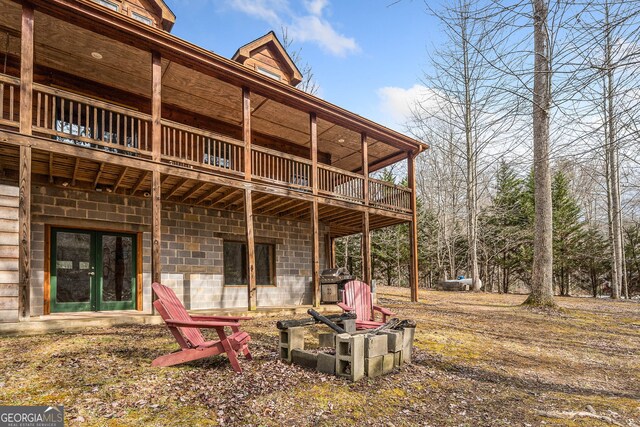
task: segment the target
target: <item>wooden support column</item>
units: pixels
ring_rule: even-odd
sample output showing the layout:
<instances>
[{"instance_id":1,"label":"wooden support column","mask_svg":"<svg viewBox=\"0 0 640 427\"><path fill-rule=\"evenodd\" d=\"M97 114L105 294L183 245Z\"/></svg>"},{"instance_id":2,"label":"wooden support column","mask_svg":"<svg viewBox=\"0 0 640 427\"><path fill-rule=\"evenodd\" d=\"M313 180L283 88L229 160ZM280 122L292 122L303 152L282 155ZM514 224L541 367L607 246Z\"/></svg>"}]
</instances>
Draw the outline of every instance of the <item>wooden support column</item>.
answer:
<instances>
[{"instance_id":1,"label":"wooden support column","mask_svg":"<svg viewBox=\"0 0 640 427\"><path fill-rule=\"evenodd\" d=\"M333 240L328 232L325 236L325 256L327 265L326 268L333 268L334 261L334 257L333 246L334 245Z\"/></svg>"},{"instance_id":2,"label":"wooden support column","mask_svg":"<svg viewBox=\"0 0 640 427\"><path fill-rule=\"evenodd\" d=\"M334 268L337 267L336 256L336 239L332 237L330 237L330 268Z\"/></svg>"},{"instance_id":3,"label":"wooden support column","mask_svg":"<svg viewBox=\"0 0 640 427\"><path fill-rule=\"evenodd\" d=\"M245 200L244 204L247 248L248 282L248 310L252 311L256 310L258 305L257 296L255 259L255 245L253 215L252 200L252 191L246 188L244 196ZM251 131L251 93L249 88L243 86L242 94L243 130L244 154L244 176L246 181L251 181L252 175Z\"/></svg>"},{"instance_id":4,"label":"wooden support column","mask_svg":"<svg viewBox=\"0 0 640 427\"><path fill-rule=\"evenodd\" d=\"M250 100L251 93L249 88L243 87L243 103L242 107L243 115L243 131L244 153L244 168L245 180L250 181L252 176L252 164L251 141L251 98Z\"/></svg>"},{"instance_id":5,"label":"wooden support column","mask_svg":"<svg viewBox=\"0 0 640 427\"><path fill-rule=\"evenodd\" d=\"M362 265L363 281L371 286L372 273L371 268L371 255L370 232L370 219L369 211L365 210L363 213L362 224L362 238L361 242L362 246ZM363 175L363 198L366 206L369 206L369 176L368 153L368 146L367 135L363 132L361 136L362 167Z\"/></svg>"},{"instance_id":6,"label":"wooden support column","mask_svg":"<svg viewBox=\"0 0 640 427\"><path fill-rule=\"evenodd\" d=\"M256 282L255 259L255 245L253 219L252 200L252 194L251 190L247 189L245 191L245 219L246 229L247 251L248 279L248 310L252 311L257 309L257 289Z\"/></svg>"},{"instance_id":7,"label":"wooden support column","mask_svg":"<svg viewBox=\"0 0 640 427\"><path fill-rule=\"evenodd\" d=\"M18 313L20 321L30 318L30 279L31 203L31 183L32 151L30 146L20 146L19 195L19 260ZM34 56L34 10L30 4L25 3L22 8L21 35L20 95L20 112L19 129L21 133L31 135L32 131L33 60Z\"/></svg>"},{"instance_id":8,"label":"wooden support column","mask_svg":"<svg viewBox=\"0 0 640 427\"><path fill-rule=\"evenodd\" d=\"M31 147L25 146L20 146L19 192L19 272L18 307L20 320L27 320L30 316L30 269L31 213L31 201L30 197L31 191L31 172L32 162Z\"/></svg>"},{"instance_id":9,"label":"wooden support column","mask_svg":"<svg viewBox=\"0 0 640 427\"><path fill-rule=\"evenodd\" d=\"M319 245L319 221L318 202L315 196L310 207L310 214L312 233L312 283L314 297L313 299L315 307L319 307L321 302L320 281L320 265L319 258L320 254ZM317 117L315 113L310 113L310 155L312 164L311 167L311 181L313 194L317 197L318 189L318 158L317 147L318 143L317 124Z\"/></svg>"},{"instance_id":10,"label":"wooden support column","mask_svg":"<svg viewBox=\"0 0 640 427\"><path fill-rule=\"evenodd\" d=\"M419 278L418 257L418 231L417 216L416 187L415 164L416 155L410 152L407 159L408 181L411 192L410 200L412 219L410 223L410 230L409 234L410 244L410 274L411 302L418 302L418 282Z\"/></svg>"},{"instance_id":11,"label":"wooden support column","mask_svg":"<svg viewBox=\"0 0 640 427\"><path fill-rule=\"evenodd\" d=\"M34 9L30 4L24 3L22 7L21 40L20 90L20 114L19 129L21 133L31 135L32 131L32 121L33 109L32 105L33 89L33 74L34 44Z\"/></svg>"},{"instance_id":12,"label":"wooden support column","mask_svg":"<svg viewBox=\"0 0 640 427\"><path fill-rule=\"evenodd\" d=\"M362 217L362 238L361 242L362 250L362 267L363 281L371 286L371 254L370 231L370 220L368 211L364 211Z\"/></svg>"},{"instance_id":13,"label":"wooden support column","mask_svg":"<svg viewBox=\"0 0 640 427\"><path fill-rule=\"evenodd\" d=\"M362 168L364 181L363 182L363 197L365 205L369 206L369 175L368 152L368 146L367 135L363 132L361 135L361 141L362 163Z\"/></svg>"},{"instance_id":14,"label":"wooden support column","mask_svg":"<svg viewBox=\"0 0 640 427\"><path fill-rule=\"evenodd\" d=\"M152 281L155 282L161 283L161 230L161 192L162 188L160 172L157 170L152 171Z\"/></svg>"},{"instance_id":15,"label":"wooden support column","mask_svg":"<svg viewBox=\"0 0 640 427\"><path fill-rule=\"evenodd\" d=\"M162 107L162 74L161 55L157 52L152 52L152 94L151 99L152 103L151 108L152 114L152 159L158 163L161 159L162 129L162 125L161 121L162 115L161 111Z\"/></svg>"},{"instance_id":16,"label":"wooden support column","mask_svg":"<svg viewBox=\"0 0 640 427\"><path fill-rule=\"evenodd\" d=\"M160 53L153 51L152 56L151 79L152 83L151 92L151 111L152 127L151 131L152 141L152 160L156 162L161 162L162 126L162 72L161 57ZM161 232L162 186L161 175L158 169L154 169L152 173L152 251L152 282L162 283L161 246ZM151 300L154 301L156 297L152 290L152 295ZM152 304L152 313L155 313L155 308Z\"/></svg>"},{"instance_id":17,"label":"wooden support column","mask_svg":"<svg viewBox=\"0 0 640 427\"><path fill-rule=\"evenodd\" d=\"M319 307L321 299L320 284L319 259L319 224L318 201L314 199L311 203L310 209L310 213L312 233L312 256L313 260L312 267L312 279L314 298L313 297L315 307Z\"/></svg>"}]
</instances>

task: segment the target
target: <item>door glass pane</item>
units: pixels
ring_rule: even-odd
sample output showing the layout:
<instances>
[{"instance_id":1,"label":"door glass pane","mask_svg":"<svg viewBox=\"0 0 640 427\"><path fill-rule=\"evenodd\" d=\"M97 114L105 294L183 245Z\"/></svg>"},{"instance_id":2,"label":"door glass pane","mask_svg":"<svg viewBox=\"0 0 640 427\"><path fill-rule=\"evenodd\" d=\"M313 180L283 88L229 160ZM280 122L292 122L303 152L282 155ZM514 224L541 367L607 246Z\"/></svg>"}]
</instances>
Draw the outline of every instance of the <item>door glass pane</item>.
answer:
<instances>
[{"instance_id":1,"label":"door glass pane","mask_svg":"<svg viewBox=\"0 0 640 427\"><path fill-rule=\"evenodd\" d=\"M102 300L106 302L113 301L132 301L133 257L133 238L129 236L120 236L102 235L102 274L103 278L102 289Z\"/></svg>"},{"instance_id":2,"label":"door glass pane","mask_svg":"<svg viewBox=\"0 0 640 427\"><path fill-rule=\"evenodd\" d=\"M60 303L79 302L90 302L91 270L91 234L59 232L56 235L56 302Z\"/></svg>"}]
</instances>

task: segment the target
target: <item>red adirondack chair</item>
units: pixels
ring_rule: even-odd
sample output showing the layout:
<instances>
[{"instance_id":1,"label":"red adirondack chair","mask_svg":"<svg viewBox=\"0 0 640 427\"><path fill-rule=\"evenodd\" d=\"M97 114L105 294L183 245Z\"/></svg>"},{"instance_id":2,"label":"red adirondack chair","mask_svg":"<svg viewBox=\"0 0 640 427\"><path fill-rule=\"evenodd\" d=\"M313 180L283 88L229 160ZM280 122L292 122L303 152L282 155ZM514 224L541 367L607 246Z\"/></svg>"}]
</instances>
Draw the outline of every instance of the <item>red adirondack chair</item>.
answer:
<instances>
[{"instance_id":1,"label":"red adirondack chair","mask_svg":"<svg viewBox=\"0 0 640 427\"><path fill-rule=\"evenodd\" d=\"M345 311L350 312L355 312L357 316L356 321L356 329L371 329L379 327L386 322L388 316L396 315L388 309L372 304L372 297L369 285L363 282L357 280L353 280L346 283L342 295L342 301L336 304ZM375 320L375 312L380 312L384 321L380 322Z\"/></svg>"},{"instance_id":2,"label":"red adirondack chair","mask_svg":"<svg viewBox=\"0 0 640 427\"><path fill-rule=\"evenodd\" d=\"M247 344L250 339L249 333L240 331L238 321L252 319L248 317L210 316L190 316L171 288L154 282L152 288L158 299L153 304L180 346L181 350L157 358L152 362L152 366L170 366L220 354L226 353L234 370L240 374L242 371L236 352L242 350L246 359L252 360ZM218 335L218 340L206 341L199 328L208 328L215 329ZM225 327L230 327L232 335L225 334Z\"/></svg>"}]
</instances>

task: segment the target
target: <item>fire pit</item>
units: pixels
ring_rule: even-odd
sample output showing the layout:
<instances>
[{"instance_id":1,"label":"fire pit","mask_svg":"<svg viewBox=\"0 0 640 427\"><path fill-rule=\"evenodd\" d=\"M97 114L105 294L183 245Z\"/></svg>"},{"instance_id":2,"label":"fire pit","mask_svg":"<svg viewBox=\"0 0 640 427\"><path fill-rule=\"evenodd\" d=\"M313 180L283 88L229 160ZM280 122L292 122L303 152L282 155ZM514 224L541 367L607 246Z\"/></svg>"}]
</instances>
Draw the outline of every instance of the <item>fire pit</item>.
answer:
<instances>
[{"instance_id":1,"label":"fire pit","mask_svg":"<svg viewBox=\"0 0 640 427\"><path fill-rule=\"evenodd\" d=\"M325 373L347 378L352 381L357 381L365 377L375 377L389 373L406 363L410 363L416 324L412 321L393 319L378 329L355 331L355 315L349 313L324 317L312 310L308 310L313 317L309 319L277 322L277 326L280 331L280 358L285 361ZM306 327L317 323L323 323L332 328L333 332L319 334L319 350L305 349L304 336Z\"/></svg>"}]
</instances>

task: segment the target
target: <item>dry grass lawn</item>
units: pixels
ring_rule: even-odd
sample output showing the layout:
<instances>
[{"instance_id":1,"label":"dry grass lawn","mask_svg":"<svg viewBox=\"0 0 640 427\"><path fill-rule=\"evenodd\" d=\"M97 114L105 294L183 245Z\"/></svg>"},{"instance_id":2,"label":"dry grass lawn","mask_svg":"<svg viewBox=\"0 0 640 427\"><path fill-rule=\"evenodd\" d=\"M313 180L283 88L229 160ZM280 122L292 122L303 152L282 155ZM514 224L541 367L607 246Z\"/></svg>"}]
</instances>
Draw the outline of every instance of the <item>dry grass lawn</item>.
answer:
<instances>
[{"instance_id":1,"label":"dry grass lawn","mask_svg":"<svg viewBox=\"0 0 640 427\"><path fill-rule=\"evenodd\" d=\"M578 298L557 299L562 309L556 312L536 311L519 307L525 296L450 293L422 291L420 303L409 303L406 289L382 288L379 297L381 304L395 310L401 318L414 318L418 324L414 362L387 376L353 383L281 363L277 358L276 318L259 318L246 323L256 361L243 363L244 375L233 374L226 359L220 357L172 368L151 368L150 363L155 356L172 351L176 345L169 332L162 326L134 326L32 337L0 338L0 404L64 404L68 425L147 425L170 426L229 425L261 425L502 426L576 425L593 426L640 426L640 304ZM309 333L309 345L313 344L313 334Z\"/></svg>"}]
</instances>

